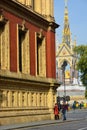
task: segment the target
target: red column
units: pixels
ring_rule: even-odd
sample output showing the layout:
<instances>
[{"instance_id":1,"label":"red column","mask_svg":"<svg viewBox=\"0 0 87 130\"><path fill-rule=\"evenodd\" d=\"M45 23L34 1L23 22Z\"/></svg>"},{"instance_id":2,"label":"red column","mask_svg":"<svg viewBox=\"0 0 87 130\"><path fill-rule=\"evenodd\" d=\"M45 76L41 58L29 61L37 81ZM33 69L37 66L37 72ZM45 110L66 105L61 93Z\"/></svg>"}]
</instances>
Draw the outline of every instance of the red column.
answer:
<instances>
[{"instance_id":1,"label":"red column","mask_svg":"<svg viewBox=\"0 0 87 130\"><path fill-rule=\"evenodd\" d=\"M35 30L33 29L31 29L30 34L30 74L35 76L36 74L36 58L35 55L36 57L35 50L35 32L31 30Z\"/></svg>"},{"instance_id":2,"label":"red column","mask_svg":"<svg viewBox=\"0 0 87 130\"><path fill-rule=\"evenodd\" d=\"M15 23L11 22L10 25L10 71L18 72L17 71L17 30L16 23L14 22Z\"/></svg>"},{"instance_id":3,"label":"red column","mask_svg":"<svg viewBox=\"0 0 87 130\"><path fill-rule=\"evenodd\" d=\"M50 31L48 31L47 34L47 43L46 50L47 48L46 52L47 51L46 55L47 54L46 56L47 60L46 62L48 63L46 64L47 66L46 65L47 69L46 72L47 70L47 77L52 78L56 78L56 59L55 55L56 57L55 52L55 33Z\"/></svg>"}]
</instances>

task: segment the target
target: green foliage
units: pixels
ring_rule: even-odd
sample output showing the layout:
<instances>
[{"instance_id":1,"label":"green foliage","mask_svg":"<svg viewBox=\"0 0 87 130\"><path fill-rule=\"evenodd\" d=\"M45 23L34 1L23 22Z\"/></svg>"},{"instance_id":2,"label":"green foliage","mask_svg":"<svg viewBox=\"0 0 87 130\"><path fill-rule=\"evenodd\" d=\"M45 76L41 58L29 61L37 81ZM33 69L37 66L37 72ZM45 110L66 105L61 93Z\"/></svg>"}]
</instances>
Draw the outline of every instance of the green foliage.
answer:
<instances>
[{"instance_id":1,"label":"green foliage","mask_svg":"<svg viewBox=\"0 0 87 130\"><path fill-rule=\"evenodd\" d=\"M87 100L87 89L85 92L85 97Z\"/></svg>"},{"instance_id":2,"label":"green foliage","mask_svg":"<svg viewBox=\"0 0 87 130\"><path fill-rule=\"evenodd\" d=\"M78 59L77 68L81 73L81 80L83 84L87 87L87 46L85 45L82 45L78 46L74 48L74 52L76 52L78 56Z\"/></svg>"}]
</instances>

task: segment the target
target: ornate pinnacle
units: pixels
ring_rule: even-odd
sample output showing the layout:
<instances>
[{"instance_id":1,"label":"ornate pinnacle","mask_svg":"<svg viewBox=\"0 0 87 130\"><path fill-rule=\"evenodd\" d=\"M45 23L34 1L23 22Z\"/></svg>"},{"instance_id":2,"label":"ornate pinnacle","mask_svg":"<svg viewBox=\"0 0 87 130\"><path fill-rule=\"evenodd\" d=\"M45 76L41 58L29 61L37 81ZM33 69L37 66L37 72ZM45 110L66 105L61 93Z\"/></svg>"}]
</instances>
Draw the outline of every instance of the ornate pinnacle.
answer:
<instances>
[{"instance_id":1,"label":"ornate pinnacle","mask_svg":"<svg viewBox=\"0 0 87 130\"><path fill-rule=\"evenodd\" d=\"M69 0L65 0L65 5L67 8L68 1Z\"/></svg>"}]
</instances>

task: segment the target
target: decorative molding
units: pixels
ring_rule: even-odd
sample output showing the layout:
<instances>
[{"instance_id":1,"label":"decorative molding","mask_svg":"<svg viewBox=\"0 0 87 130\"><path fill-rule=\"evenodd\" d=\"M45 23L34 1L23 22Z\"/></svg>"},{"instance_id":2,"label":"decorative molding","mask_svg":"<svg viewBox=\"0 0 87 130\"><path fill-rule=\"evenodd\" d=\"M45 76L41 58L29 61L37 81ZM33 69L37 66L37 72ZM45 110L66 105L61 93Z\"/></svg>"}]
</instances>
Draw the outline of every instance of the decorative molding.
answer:
<instances>
[{"instance_id":1,"label":"decorative molding","mask_svg":"<svg viewBox=\"0 0 87 130\"><path fill-rule=\"evenodd\" d=\"M43 39L44 35L43 34L43 29L39 29L41 30L37 33L38 38Z\"/></svg>"},{"instance_id":2,"label":"decorative molding","mask_svg":"<svg viewBox=\"0 0 87 130\"><path fill-rule=\"evenodd\" d=\"M4 10L2 9L0 9L0 22L4 22L2 23L6 22L5 18L3 14Z\"/></svg>"},{"instance_id":3,"label":"decorative molding","mask_svg":"<svg viewBox=\"0 0 87 130\"><path fill-rule=\"evenodd\" d=\"M22 25L22 31L24 31L26 27L25 26L25 20L23 18Z\"/></svg>"}]
</instances>

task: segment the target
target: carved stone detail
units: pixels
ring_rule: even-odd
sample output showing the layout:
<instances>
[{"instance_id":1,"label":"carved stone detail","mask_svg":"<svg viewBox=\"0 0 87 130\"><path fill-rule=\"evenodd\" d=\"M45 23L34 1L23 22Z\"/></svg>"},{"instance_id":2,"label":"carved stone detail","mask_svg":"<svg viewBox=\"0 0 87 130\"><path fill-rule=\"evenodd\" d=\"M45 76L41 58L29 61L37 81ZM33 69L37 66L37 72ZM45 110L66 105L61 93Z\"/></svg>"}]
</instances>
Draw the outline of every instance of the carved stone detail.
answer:
<instances>
[{"instance_id":1,"label":"carved stone detail","mask_svg":"<svg viewBox=\"0 0 87 130\"><path fill-rule=\"evenodd\" d=\"M9 22L7 22L4 24L1 23L0 34L0 68L4 70L9 70L10 65L9 61L10 55L9 48L10 50L9 39Z\"/></svg>"}]
</instances>

